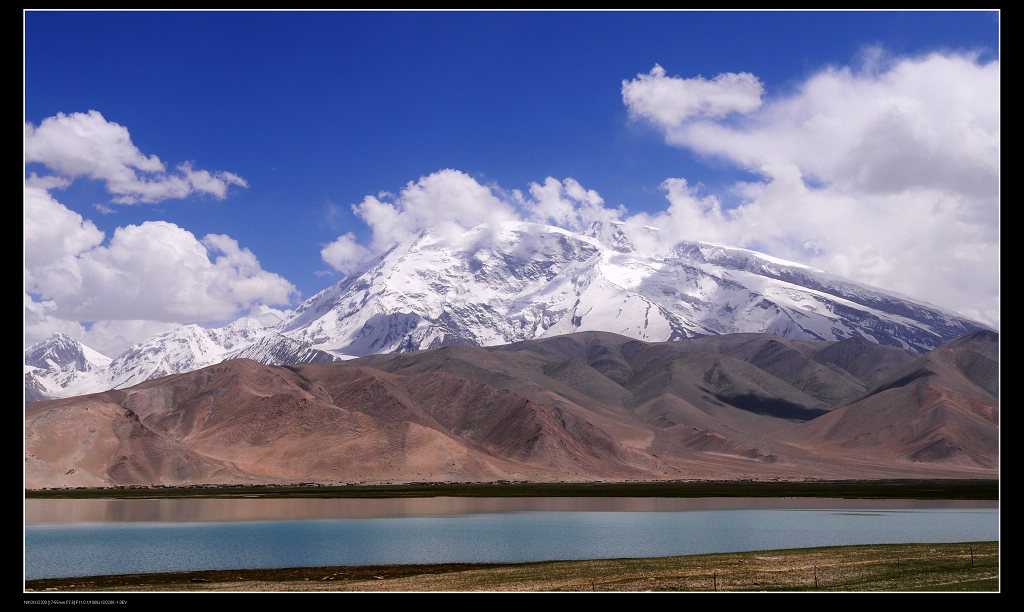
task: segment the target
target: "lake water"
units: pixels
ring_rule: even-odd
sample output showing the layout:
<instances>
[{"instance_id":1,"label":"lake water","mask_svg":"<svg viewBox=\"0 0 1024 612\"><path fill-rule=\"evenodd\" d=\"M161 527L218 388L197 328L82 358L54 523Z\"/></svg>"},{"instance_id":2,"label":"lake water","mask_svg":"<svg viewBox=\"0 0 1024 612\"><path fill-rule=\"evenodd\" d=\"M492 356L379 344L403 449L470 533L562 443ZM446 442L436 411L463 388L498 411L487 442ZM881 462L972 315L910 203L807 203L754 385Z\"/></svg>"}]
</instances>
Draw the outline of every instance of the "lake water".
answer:
<instances>
[{"instance_id":1,"label":"lake water","mask_svg":"<svg viewBox=\"0 0 1024 612\"><path fill-rule=\"evenodd\" d=\"M648 557L854 544L999 540L998 502L886 500L846 500L803 498L439 498L403 499L269 499L25 500L25 579L111 574L220 569L456 562L510 562L564 559Z\"/></svg>"}]
</instances>

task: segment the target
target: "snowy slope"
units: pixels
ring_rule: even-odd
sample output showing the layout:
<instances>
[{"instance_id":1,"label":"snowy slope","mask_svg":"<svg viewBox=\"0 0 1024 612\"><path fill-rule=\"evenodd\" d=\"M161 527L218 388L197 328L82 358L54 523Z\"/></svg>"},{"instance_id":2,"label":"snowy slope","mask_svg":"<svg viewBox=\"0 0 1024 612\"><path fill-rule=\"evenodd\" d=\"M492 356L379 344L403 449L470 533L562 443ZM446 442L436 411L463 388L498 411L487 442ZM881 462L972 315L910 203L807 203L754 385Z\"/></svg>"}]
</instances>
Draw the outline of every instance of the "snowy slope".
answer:
<instances>
[{"instance_id":1,"label":"snowy slope","mask_svg":"<svg viewBox=\"0 0 1024 612\"><path fill-rule=\"evenodd\" d=\"M434 348L454 344L488 346L581 331L608 331L652 342L740 332L761 332L808 340L840 340L857 334L878 343L927 352L946 341L984 326L949 312L887 292L848 281L825 272L744 249L698 242L680 242L671 251L657 256L637 251L615 224L595 224L582 234L539 224L516 222L497 227L479 226L457 235L426 232L387 251L361 270L308 299L277 325L267 326L246 317L216 330L190 325L147 339L113 360L72 347L44 349L41 344L26 350L26 399L38 394L62 396L130 386L148 379L196 369L235 357L245 357L273 365L327 361L344 357ZM66 336L52 347L68 345Z\"/></svg>"},{"instance_id":2,"label":"snowy slope","mask_svg":"<svg viewBox=\"0 0 1024 612\"><path fill-rule=\"evenodd\" d=\"M333 361L338 357L311 348L308 344L282 335L247 316L221 328L208 329L197 325L185 325L171 331L159 334L131 347L115 359L105 357L64 335L62 344L79 350L65 348L61 353L47 348L54 344L55 337L26 350L26 400L30 401L98 392L110 389L128 387L151 379L194 370L229 359L242 357L256 360L269 365L279 365ZM47 350L52 357L43 360L36 356ZM83 363L79 353L94 356Z\"/></svg>"},{"instance_id":3,"label":"snowy slope","mask_svg":"<svg viewBox=\"0 0 1024 612\"><path fill-rule=\"evenodd\" d=\"M925 352L949 339L984 326L939 309L836 277L818 270L746 250L702 243L681 242L666 256L654 256L633 250L627 239L608 226L594 226L584 235L537 224L509 223L496 232L482 226L444 243L426 232L385 254L368 268L312 297L282 323L281 332L327 351L356 355L432 348L447 344L491 345L586 330L610 331L646 340L671 340L703 335L742 332L762 332L802 339L837 340L858 334L880 343Z\"/></svg>"},{"instance_id":4,"label":"snowy slope","mask_svg":"<svg viewBox=\"0 0 1024 612\"><path fill-rule=\"evenodd\" d=\"M91 392L96 389L92 386L94 381L109 365L112 359L84 345L62 333L57 333L46 340L26 349L24 364L25 387L26 401L32 401Z\"/></svg>"}]
</instances>

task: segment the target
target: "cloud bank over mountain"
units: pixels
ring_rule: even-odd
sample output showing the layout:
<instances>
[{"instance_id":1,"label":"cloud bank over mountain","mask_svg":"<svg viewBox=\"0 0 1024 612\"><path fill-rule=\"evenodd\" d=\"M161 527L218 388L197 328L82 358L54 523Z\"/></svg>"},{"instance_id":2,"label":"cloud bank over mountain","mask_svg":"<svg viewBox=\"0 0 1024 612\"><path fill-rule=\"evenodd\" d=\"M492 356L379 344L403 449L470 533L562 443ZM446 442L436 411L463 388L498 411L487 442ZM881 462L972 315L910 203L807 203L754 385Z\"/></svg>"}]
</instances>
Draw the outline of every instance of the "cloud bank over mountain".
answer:
<instances>
[{"instance_id":1,"label":"cloud bank over mountain","mask_svg":"<svg viewBox=\"0 0 1024 612\"><path fill-rule=\"evenodd\" d=\"M109 239L94 223L62 204L52 193L82 178L102 181L115 204L150 204L200 193L223 200L229 186L247 187L246 181L231 172L198 170L185 161L173 173L154 155L145 155L132 142L126 127L106 120L98 111L50 117L37 126L25 124L25 162L41 163L54 174L43 176L33 173L25 181L23 207L24 216L25 340L27 345L60 331L85 339L100 351L118 353L134 341L181 323L228 319L260 304L289 305L296 288L283 277L263 270L255 255L226 234L209 234L200 239L186 229L167 221L152 221L117 228ZM81 322L100 322L87 332Z\"/></svg>"},{"instance_id":2,"label":"cloud bank over mountain","mask_svg":"<svg viewBox=\"0 0 1024 612\"><path fill-rule=\"evenodd\" d=\"M334 269L351 269L355 259L369 257L425 229L447 225L464 229L508 219L544 222L578 232L594 221L618 221L635 246L661 252L681 240L702 240L754 249L947 307L992 326L998 326L1000 85L998 61L983 63L970 55L933 54L917 58L894 58L877 49L864 52L859 68L828 67L784 93L769 97L755 74L730 72L710 79L671 77L661 65L622 83L622 100L633 120L647 122L664 134L667 144L721 160L758 176L758 180L736 182L728 193L710 194L684 177L667 177L660 186L668 204L659 212L634 212L608 206L598 193L570 177L531 183L526 193L480 182L464 172L447 168L410 182L399 194L370 195L351 209L373 232L369 248L360 249L351 236L342 238L348 258Z\"/></svg>"},{"instance_id":3,"label":"cloud bank over mountain","mask_svg":"<svg viewBox=\"0 0 1024 612\"><path fill-rule=\"evenodd\" d=\"M799 82L773 86L746 72L674 77L660 64L621 83L622 103L630 121L646 124L663 135L666 144L751 174L716 194L684 176L666 177L661 184L664 208L646 211L604 201L597 187L569 177L543 177L521 189L473 177L473 168L429 169L396 192L367 195L350 208L367 231L344 230L327 243L294 246L313 250L332 269L345 275L390 247L428 228L452 239L483 223L493 228L508 220L538 221L578 232L594 221L616 221L636 249L661 253L680 240L698 240L754 249L936 304L998 328L1000 85L998 61L983 62L971 54L937 53L919 57L896 57L874 50L865 53L856 67L828 67ZM120 227L109 235L59 201L59 191L80 180L98 181L111 196L107 205L142 205L195 196L219 200L250 184L232 171L204 170L187 161L172 166L135 146L127 129L95 111L57 115L25 127L25 162L44 166L50 174L28 173L25 184L25 346L62 330L109 355L155 332L180 323L224 321L262 307L292 308L297 292L287 278L263 269L257 255L229 235L213 232L200 237L173 222L153 221Z\"/></svg>"},{"instance_id":4,"label":"cloud bank over mountain","mask_svg":"<svg viewBox=\"0 0 1024 612\"><path fill-rule=\"evenodd\" d=\"M670 205L664 213L650 217L650 223L681 237L715 240L755 249L813 265L847 277L945 305L989 324L998 324L998 241L1000 110L999 61L981 63L975 56L937 53L915 58L893 58L878 50L867 51L858 67L828 67L783 93L762 99L750 76L725 74L711 81L668 76L660 66L623 84L623 101L634 118L647 121L663 133L668 144L724 161L757 175L760 180L736 183L732 195L740 204L727 210L719 200L675 178L664 183Z\"/></svg>"}]
</instances>

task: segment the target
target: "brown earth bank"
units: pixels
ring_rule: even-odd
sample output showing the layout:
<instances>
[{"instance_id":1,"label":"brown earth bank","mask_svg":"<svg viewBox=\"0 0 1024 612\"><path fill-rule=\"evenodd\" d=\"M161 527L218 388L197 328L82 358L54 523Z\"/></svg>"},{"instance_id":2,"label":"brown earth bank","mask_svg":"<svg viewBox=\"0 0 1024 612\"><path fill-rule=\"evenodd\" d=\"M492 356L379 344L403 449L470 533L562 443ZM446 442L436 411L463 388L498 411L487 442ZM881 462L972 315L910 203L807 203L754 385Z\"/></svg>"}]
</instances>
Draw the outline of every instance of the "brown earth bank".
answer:
<instances>
[{"instance_id":1,"label":"brown earth bank","mask_svg":"<svg viewBox=\"0 0 1024 612\"><path fill-rule=\"evenodd\" d=\"M998 334L980 331L944 344L925 356L855 337L833 342L800 341L763 334L736 334L654 344L603 332L586 332L489 348L459 346L363 358L339 363L273 367L242 359L149 381L127 389L25 405L25 489L128 486L251 485L524 481L534 482L859 479L995 479L999 468Z\"/></svg>"},{"instance_id":2,"label":"brown earth bank","mask_svg":"<svg viewBox=\"0 0 1024 612\"><path fill-rule=\"evenodd\" d=\"M870 545L711 554L660 558L616 559L499 564L451 564L360 566L203 571L34 580L25 582L26 598L60 597L51 593L157 593L161 592L258 593L312 591L399 592L522 592L785 591L795 592L944 591L999 592L999 542Z\"/></svg>"},{"instance_id":3,"label":"brown earth bank","mask_svg":"<svg viewBox=\"0 0 1024 612\"><path fill-rule=\"evenodd\" d=\"M921 480L909 479L875 480L851 480L745 481L569 482L506 482L420 483L330 486L312 485L279 485L231 486L201 485L180 487L135 485L118 487L37 489L24 491L26 499L153 498L394 498L453 497L672 497L697 498L748 497L801 497L865 499L999 500L999 479L960 480L956 479Z\"/></svg>"}]
</instances>

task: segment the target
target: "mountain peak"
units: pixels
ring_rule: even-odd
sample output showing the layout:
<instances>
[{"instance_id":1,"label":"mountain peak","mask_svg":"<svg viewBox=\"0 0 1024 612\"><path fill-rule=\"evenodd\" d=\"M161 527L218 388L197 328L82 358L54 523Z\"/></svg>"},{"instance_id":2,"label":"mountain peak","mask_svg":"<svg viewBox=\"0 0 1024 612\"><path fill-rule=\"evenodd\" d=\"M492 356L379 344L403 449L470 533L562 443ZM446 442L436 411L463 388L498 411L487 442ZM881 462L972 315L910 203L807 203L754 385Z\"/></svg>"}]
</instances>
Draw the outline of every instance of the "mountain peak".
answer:
<instances>
[{"instance_id":1,"label":"mountain peak","mask_svg":"<svg viewBox=\"0 0 1024 612\"><path fill-rule=\"evenodd\" d=\"M31 401L101 390L92 383L113 362L110 358L72 338L64 333L59 332L25 350L24 361L25 397L27 401Z\"/></svg>"},{"instance_id":2,"label":"mountain peak","mask_svg":"<svg viewBox=\"0 0 1024 612\"><path fill-rule=\"evenodd\" d=\"M606 221L593 221L583 233L583 235L595 238L608 247L616 251L623 252L631 252L635 250L633 242L627 237L622 228L622 222Z\"/></svg>"},{"instance_id":3,"label":"mountain peak","mask_svg":"<svg viewBox=\"0 0 1024 612\"><path fill-rule=\"evenodd\" d=\"M680 242L665 256L657 257L636 251L617 222L600 220L579 233L535 223L513 222L494 227L481 225L468 230L426 232L382 255L363 272L310 299L282 324L282 333L308 341L318 349L355 355L410 350L453 344L492 345L584 330L610 331L645 340L664 340L738 332L767 332L799 339L838 340L857 334L872 342L927 352L949 339L983 326L918 302L831 275L811 267L750 250L703 242Z\"/></svg>"},{"instance_id":4,"label":"mountain peak","mask_svg":"<svg viewBox=\"0 0 1024 612\"><path fill-rule=\"evenodd\" d=\"M32 346L25 350L25 364L37 367L56 367L60 369L71 367L83 371L91 367L101 367L111 362L110 358L78 341L63 332L56 332L47 339Z\"/></svg>"},{"instance_id":5,"label":"mountain peak","mask_svg":"<svg viewBox=\"0 0 1024 612\"><path fill-rule=\"evenodd\" d=\"M636 250L616 221L593 222L582 234L537 223L517 221L494 226L480 225L467 230L453 224L422 232L386 251L358 271L305 301L276 325L266 326L254 317L244 317L216 330L190 324L140 342L110 363L103 385L114 389L155 376L188 371L242 354L281 363L281 359L328 360L337 357L411 351L453 345L490 346L589 330L614 333L644 341L662 341L744 332L773 334L800 340L836 341L859 335L872 343L908 349L923 354L949 340L985 326L925 304L755 251L703 242L678 242L672 250L657 256Z\"/></svg>"}]
</instances>

